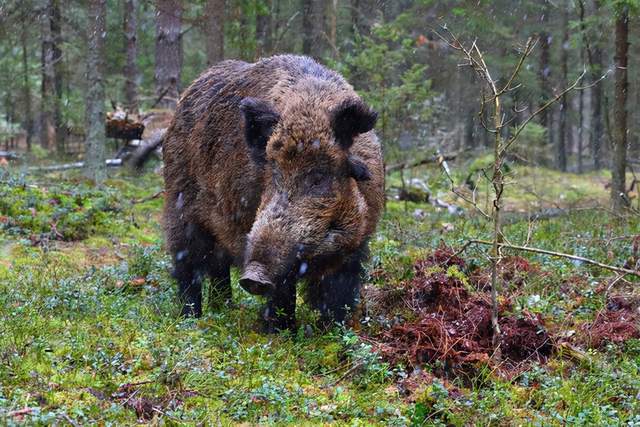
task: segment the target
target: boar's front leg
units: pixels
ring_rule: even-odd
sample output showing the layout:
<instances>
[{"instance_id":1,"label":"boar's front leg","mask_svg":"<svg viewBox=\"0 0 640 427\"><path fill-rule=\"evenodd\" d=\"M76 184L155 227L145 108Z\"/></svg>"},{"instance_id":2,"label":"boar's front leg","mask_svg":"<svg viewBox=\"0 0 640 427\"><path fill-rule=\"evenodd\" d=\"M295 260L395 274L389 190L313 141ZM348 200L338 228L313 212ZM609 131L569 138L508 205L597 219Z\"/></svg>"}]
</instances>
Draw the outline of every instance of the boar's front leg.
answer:
<instances>
[{"instance_id":1,"label":"boar's front leg","mask_svg":"<svg viewBox=\"0 0 640 427\"><path fill-rule=\"evenodd\" d=\"M262 314L265 322L265 333L274 333L278 331L295 330L296 287L295 280L289 279L276 285L275 289L268 294L268 302Z\"/></svg>"},{"instance_id":2,"label":"boar's front leg","mask_svg":"<svg viewBox=\"0 0 640 427\"><path fill-rule=\"evenodd\" d=\"M214 238L203 228L193 223L188 223L180 230L184 233L171 233L173 238L170 246L177 249L173 251L174 271L174 277L177 281L180 301L182 305L182 315L200 317L202 313L202 280L207 273L211 279L210 306L214 307L223 301L231 299L231 290L229 274L230 258L223 250L218 247Z\"/></svg>"},{"instance_id":3,"label":"boar's front leg","mask_svg":"<svg viewBox=\"0 0 640 427\"><path fill-rule=\"evenodd\" d=\"M350 256L334 274L322 276L320 280L310 282L307 287L306 300L312 307L320 312L322 322L328 327L332 322L342 323L353 313L359 302L361 282L364 271L362 265L367 256L366 245L365 243L358 251Z\"/></svg>"}]
</instances>

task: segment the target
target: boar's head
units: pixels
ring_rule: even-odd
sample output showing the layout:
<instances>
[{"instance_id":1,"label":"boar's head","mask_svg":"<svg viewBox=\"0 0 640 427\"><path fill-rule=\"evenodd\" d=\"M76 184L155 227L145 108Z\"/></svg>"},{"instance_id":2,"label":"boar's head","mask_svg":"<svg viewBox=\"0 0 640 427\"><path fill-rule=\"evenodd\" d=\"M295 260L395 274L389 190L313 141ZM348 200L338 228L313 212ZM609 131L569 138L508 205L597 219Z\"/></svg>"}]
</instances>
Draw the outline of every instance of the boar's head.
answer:
<instances>
[{"instance_id":1,"label":"boar's head","mask_svg":"<svg viewBox=\"0 0 640 427\"><path fill-rule=\"evenodd\" d=\"M355 96L336 101L306 96L287 100L279 113L270 103L254 98L245 98L239 105L244 118L246 140L251 158L264 173L262 197L252 229L248 235L243 271L240 283L246 291L257 294L264 294L274 290L278 283L311 274L339 261L359 247L365 237L367 206L357 182L369 180L372 176L364 160L349 151L356 137L373 129L378 115Z\"/></svg>"}]
</instances>

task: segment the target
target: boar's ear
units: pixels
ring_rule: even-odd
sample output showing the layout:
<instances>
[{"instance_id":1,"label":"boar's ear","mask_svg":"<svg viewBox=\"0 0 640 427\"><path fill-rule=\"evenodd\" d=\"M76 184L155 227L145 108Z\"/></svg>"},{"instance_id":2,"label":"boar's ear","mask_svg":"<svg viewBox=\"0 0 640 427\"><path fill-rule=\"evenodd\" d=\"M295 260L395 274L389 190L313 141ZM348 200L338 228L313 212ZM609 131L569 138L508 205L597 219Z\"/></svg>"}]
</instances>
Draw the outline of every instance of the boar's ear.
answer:
<instances>
[{"instance_id":1,"label":"boar's ear","mask_svg":"<svg viewBox=\"0 0 640 427\"><path fill-rule=\"evenodd\" d=\"M349 175L357 181L367 181L371 179L371 173L366 165L362 159L357 156L353 155L348 155L347 162Z\"/></svg>"},{"instance_id":2,"label":"boar's ear","mask_svg":"<svg viewBox=\"0 0 640 427\"><path fill-rule=\"evenodd\" d=\"M352 98L344 101L331 112L331 124L337 141L344 149L348 149L353 142L353 138L358 135L369 131L374 128L377 118L377 113L364 104L361 100Z\"/></svg>"},{"instance_id":3,"label":"boar's ear","mask_svg":"<svg viewBox=\"0 0 640 427\"><path fill-rule=\"evenodd\" d=\"M275 126L280 119L279 115L268 102L254 98L246 97L240 103L240 109L244 118L245 132L245 139L251 151L252 158L259 163L264 161L267 142Z\"/></svg>"}]
</instances>

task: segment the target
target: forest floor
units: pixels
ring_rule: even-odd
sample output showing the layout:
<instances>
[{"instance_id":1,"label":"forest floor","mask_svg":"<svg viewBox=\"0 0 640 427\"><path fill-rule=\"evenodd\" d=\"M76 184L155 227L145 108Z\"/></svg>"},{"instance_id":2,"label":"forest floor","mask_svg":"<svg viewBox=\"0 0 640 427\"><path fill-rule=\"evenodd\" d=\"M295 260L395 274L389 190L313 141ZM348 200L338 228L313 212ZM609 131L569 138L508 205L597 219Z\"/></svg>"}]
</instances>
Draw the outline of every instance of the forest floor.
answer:
<instances>
[{"instance_id":1,"label":"forest floor","mask_svg":"<svg viewBox=\"0 0 640 427\"><path fill-rule=\"evenodd\" d=\"M234 305L196 320L179 318L169 259L162 247L160 178L151 172L137 178L119 171L99 191L72 173L22 177L16 172L0 173L0 424L126 424L162 422L169 424L295 424L402 425L636 425L640 423L640 292L634 278L565 259L509 251L503 267L500 321L503 337L501 363L491 360L487 248L470 245L464 253L455 253L468 239L489 239L491 226L468 206L462 214L426 204L389 200L377 233L372 239L361 324L355 330L337 326L329 331L313 328L315 315L300 303L300 329L293 334L263 335L257 322L261 300L242 291L234 278ZM606 174L574 175L514 166L513 185L507 189L506 206L510 212L534 212L546 207L574 211L531 222L524 216L510 220L504 231L510 242L589 257L611 265L635 268L640 256L640 221L637 216L621 220L607 213ZM441 199L455 203L439 170L424 168L414 173ZM398 185L398 176L392 176L388 185Z\"/></svg>"}]
</instances>

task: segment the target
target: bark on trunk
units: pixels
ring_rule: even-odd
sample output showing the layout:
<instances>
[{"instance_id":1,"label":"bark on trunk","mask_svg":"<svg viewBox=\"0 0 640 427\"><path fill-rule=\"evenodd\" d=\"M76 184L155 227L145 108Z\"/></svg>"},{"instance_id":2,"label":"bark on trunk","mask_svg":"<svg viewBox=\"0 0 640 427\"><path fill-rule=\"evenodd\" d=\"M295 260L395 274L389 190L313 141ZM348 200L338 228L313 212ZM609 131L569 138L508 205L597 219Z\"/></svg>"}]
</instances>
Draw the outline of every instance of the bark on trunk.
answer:
<instances>
[{"instance_id":1,"label":"bark on trunk","mask_svg":"<svg viewBox=\"0 0 640 427\"><path fill-rule=\"evenodd\" d=\"M211 66L224 59L224 30L225 8L225 0L207 0L205 8L205 25L206 45L207 65Z\"/></svg>"},{"instance_id":2,"label":"bark on trunk","mask_svg":"<svg viewBox=\"0 0 640 427\"><path fill-rule=\"evenodd\" d=\"M374 11L374 6L371 2L371 0L350 0L351 18L352 29L354 34L364 34L368 32L370 28L371 17Z\"/></svg>"},{"instance_id":3,"label":"bark on trunk","mask_svg":"<svg viewBox=\"0 0 640 427\"><path fill-rule=\"evenodd\" d=\"M64 63L62 60L62 51L60 47L62 45L61 14L60 0L52 0L50 3L50 20L52 40L54 77L54 120L56 149L59 154L64 154L65 150L65 143L67 131L62 112L63 79L64 71Z\"/></svg>"},{"instance_id":4,"label":"bark on trunk","mask_svg":"<svg viewBox=\"0 0 640 427\"><path fill-rule=\"evenodd\" d=\"M106 0L89 0L88 5L88 19L87 70L86 121L86 128L85 175L99 184L106 178L105 158L106 160L105 119L104 107L105 95L104 82L103 78L106 30Z\"/></svg>"},{"instance_id":5,"label":"bark on trunk","mask_svg":"<svg viewBox=\"0 0 640 427\"><path fill-rule=\"evenodd\" d=\"M603 81L593 86L591 102L592 104L591 133L590 138L591 150L595 169L601 169L604 163L602 157L602 151L604 132L604 121L602 108L603 100ZM592 82L596 82L601 77L604 67L602 49L596 41L592 49L588 49L589 60L591 72L591 78ZM600 1L595 0L594 3L596 16L600 6Z\"/></svg>"},{"instance_id":6,"label":"bark on trunk","mask_svg":"<svg viewBox=\"0 0 640 427\"><path fill-rule=\"evenodd\" d=\"M627 136L627 113L626 109L628 80L627 76L628 56L628 24L629 18L627 6L621 6L618 11L616 19L615 38L615 90L614 113L613 146L611 201L614 212L622 212L627 205L625 177L626 168Z\"/></svg>"},{"instance_id":7,"label":"bark on trunk","mask_svg":"<svg viewBox=\"0 0 640 427\"><path fill-rule=\"evenodd\" d=\"M182 0L156 0L156 35L155 68L156 96L161 99L158 105L163 108L175 109L179 95L182 63L183 59L181 26L182 18Z\"/></svg>"},{"instance_id":8,"label":"bark on trunk","mask_svg":"<svg viewBox=\"0 0 640 427\"><path fill-rule=\"evenodd\" d=\"M25 126L27 150L31 152L31 148L33 129L33 123L31 99L31 87L29 78L30 74L28 60L28 30L27 26L23 26L21 34L23 79L23 89L24 105L25 109L24 114L24 122L23 126Z\"/></svg>"},{"instance_id":9,"label":"bark on trunk","mask_svg":"<svg viewBox=\"0 0 640 427\"><path fill-rule=\"evenodd\" d=\"M256 58L270 55L273 49L273 41L272 26L273 22L272 17L272 1L270 0L263 1L264 9L260 11L256 18Z\"/></svg>"},{"instance_id":10,"label":"bark on trunk","mask_svg":"<svg viewBox=\"0 0 640 427\"><path fill-rule=\"evenodd\" d=\"M578 173L583 173L584 171L583 159L584 141L583 142L584 134L584 90L579 90L579 109L578 114L579 118L577 148L577 165ZM580 49L580 63L585 64L585 50L587 47L585 29L586 31L584 2L578 0L577 4L579 15L580 27L583 33Z\"/></svg>"},{"instance_id":11,"label":"bark on trunk","mask_svg":"<svg viewBox=\"0 0 640 427\"><path fill-rule=\"evenodd\" d=\"M332 56L336 56L338 52L337 39L337 26L338 4L338 0L330 0L327 4L327 33L328 43L332 53Z\"/></svg>"},{"instance_id":12,"label":"bark on trunk","mask_svg":"<svg viewBox=\"0 0 640 427\"><path fill-rule=\"evenodd\" d=\"M322 1L318 0L302 0L303 12L303 53L317 59L323 56L325 42L324 35L324 6Z\"/></svg>"},{"instance_id":13,"label":"bark on trunk","mask_svg":"<svg viewBox=\"0 0 640 427\"><path fill-rule=\"evenodd\" d=\"M53 1L47 0L45 11L43 15L41 28L42 36L41 69L42 73L41 86L40 143L42 147L48 149L53 147L56 139L55 131L56 132L54 119L56 99L55 88L54 45L51 27L51 13Z\"/></svg>"},{"instance_id":14,"label":"bark on trunk","mask_svg":"<svg viewBox=\"0 0 640 427\"><path fill-rule=\"evenodd\" d=\"M137 62L137 22L138 0L125 0L125 5L123 26L125 39L125 44L126 60L124 69L125 83L124 93L125 97L125 110L136 113L138 109L138 86L139 74Z\"/></svg>"},{"instance_id":15,"label":"bark on trunk","mask_svg":"<svg viewBox=\"0 0 640 427\"><path fill-rule=\"evenodd\" d=\"M559 134L557 140L557 145L558 167L561 171L566 172L567 168L567 120L569 105L568 95L566 94L561 98L560 111ZM568 84L568 67L569 45L569 27L568 6L564 4L562 15L563 36L561 50L561 77L560 90L564 90Z\"/></svg>"},{"instance_id":16,"label":"bark on trunk","mask_svg":"<svg viewBox=\"0 0 640 427\"><path fill-rule=\"evenodd\" d=\"M541 97L540 105L544 105L552 96L552 92L550 82L551 73L550 62L550 54L551 36L549 33L543 32L540 36L540 52L539 74ZM547 129L548 141L553 147L553 113L551 109L545 109L540 114L540 124Z\"/></svg>"}]
</instances>

